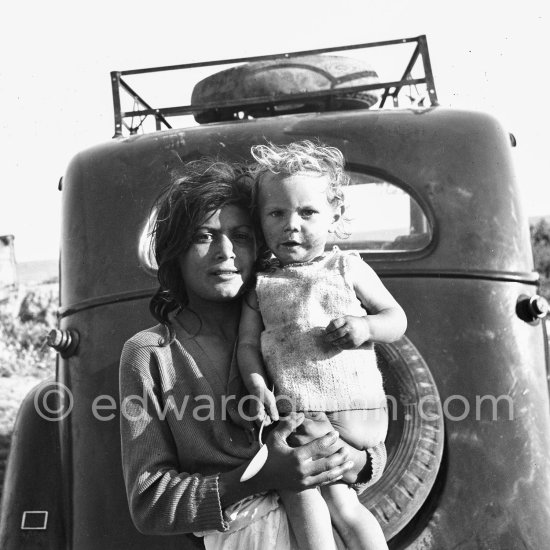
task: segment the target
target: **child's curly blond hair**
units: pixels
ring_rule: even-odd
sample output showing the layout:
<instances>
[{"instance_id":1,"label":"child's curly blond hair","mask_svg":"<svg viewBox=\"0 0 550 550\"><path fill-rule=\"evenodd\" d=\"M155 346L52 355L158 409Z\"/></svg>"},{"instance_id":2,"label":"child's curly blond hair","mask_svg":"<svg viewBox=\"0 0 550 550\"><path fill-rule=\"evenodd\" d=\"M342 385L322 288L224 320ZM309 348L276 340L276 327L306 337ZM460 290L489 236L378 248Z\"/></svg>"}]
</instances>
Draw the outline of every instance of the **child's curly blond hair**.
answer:
<instances>
[{"instance_id":1,"label":"child's curly blond hair","mask_svg":"<svg viewBox=\"0 0 550 550\"><path fill-rule=\"evenodd\" d=\"M270 143L253 146L250 151L257 164L251 166L251 173L256 182L253 193L253 203L256 208L258 183L266 173L289 175L304 172L310 172L328 176L329 184L327 191L327 200L333 207L344 206L344 187L349 184L350 178L345 170L345 161L342 152L337 148L308 140L303 140L284 145L277 145ZM339 237L346 237L350 234L346 230L347 218L341 216L335 227L335 234Z\"/></svg>"}]
</instances>

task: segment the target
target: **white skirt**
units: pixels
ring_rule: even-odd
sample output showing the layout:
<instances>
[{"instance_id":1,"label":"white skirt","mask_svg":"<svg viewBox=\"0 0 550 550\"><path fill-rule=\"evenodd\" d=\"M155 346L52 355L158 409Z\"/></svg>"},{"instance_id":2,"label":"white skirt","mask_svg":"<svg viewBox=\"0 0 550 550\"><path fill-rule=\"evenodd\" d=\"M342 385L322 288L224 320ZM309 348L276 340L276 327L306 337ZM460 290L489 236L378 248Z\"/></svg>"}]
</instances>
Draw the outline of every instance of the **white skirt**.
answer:
<instances>
[{"instance_id":1,"label":"white skirt","mask_svg":"<svg viewBox=\"0 0 550 550\"><path fill-rule=\"evenodd\" d=\"M224 512L225 519L229 524L229 529L223 532L213 531L197 532L195 535L204 537L204 543L206 550L299 550L292 532L290 528L285 510L276 492L270 492L246 498L228 507Z\"/></svg>"}]
</instances>

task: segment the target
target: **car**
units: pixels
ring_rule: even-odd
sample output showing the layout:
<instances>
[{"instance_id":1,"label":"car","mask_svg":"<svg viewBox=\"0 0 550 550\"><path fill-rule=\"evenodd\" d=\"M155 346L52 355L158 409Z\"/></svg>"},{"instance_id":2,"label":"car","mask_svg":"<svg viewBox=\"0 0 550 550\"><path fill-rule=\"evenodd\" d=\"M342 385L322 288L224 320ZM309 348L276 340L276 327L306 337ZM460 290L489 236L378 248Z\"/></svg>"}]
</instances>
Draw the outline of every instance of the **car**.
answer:
<instances>
[{"instance_id":1,"label":"car","mask_svg":"<svg viewBox=\"0 0 550 550\"><path fill-rule=\"evenodd\" d=\"M547 334L543 320L549 304L538 295L527 219L521 208L513 162L514 137L492 115L439 107L425 35L370 44L218 62L231 66L196 83L189 106L155 109L126 82L130 75L213 66L213 62L111 73L115 115L115 139L75 155L59 185L63 195L59 325L50 332L49 344L59 351L55 379L44 381L27 396L19 412L9 458L1 512L0 547L4 549L35 548L114 549L201 548L200 540L190 535L163 537L140 534L131 520L123 481L120 450L118 381L119 357L125 340L152 323L147 303L156 289L155 265L148 252L151 206L173 168L190 160L213 155L229 160L250 161L250 146L269 141L280 145L307 138L341 149L352 183L345 191L352 236L330 243L361 254L404 308L409 322L406 335L397 342L376 346L389 402L388 463L382 479L360 497L381 524L391 549L496 548L545 548L550 535L550 431ZM383 80L371 66L350 54L405 44L413 49L400 79ZM192 114L196 124L171 129L170 118ZM151 118L154 131L141 134L137 131ZM122 91L138 106L123 108Z\"/></svg>"}]
</instances>

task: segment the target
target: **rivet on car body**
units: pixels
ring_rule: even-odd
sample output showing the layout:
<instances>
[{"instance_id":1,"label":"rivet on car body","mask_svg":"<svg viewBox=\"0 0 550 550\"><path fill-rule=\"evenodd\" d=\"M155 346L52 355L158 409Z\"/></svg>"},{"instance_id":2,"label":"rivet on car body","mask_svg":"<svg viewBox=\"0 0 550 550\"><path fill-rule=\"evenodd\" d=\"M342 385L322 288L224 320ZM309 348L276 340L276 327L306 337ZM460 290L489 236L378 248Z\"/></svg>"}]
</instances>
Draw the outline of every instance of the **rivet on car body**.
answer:
<instances>
[{"instance_id":1,"label":"rivet on car body","mask_svg":"<svg viewBox=\"0 0 550 550\"><path fill-rule=\"evenodd\" d=\"M531 296L521 295L518 300L516 307L516 313L521 319L527 322L532 322L537 321L540 319L544 319L548 314L550 310L550 306L548 302L544 297L535 294Z\"/></svg>"},{"instance_id":2,"label":"rivet on car body","mask_svg":"<svg viewBox=\"0 0 550 550\"><path fill-rule=\"evenodd\" d=\"M546 317L550 309L549 303L544 297L537 295L533 295L529 301L529 308L533 315L537 318L541 319Z\"/></svg>"},{"instance_id":3,"label":"rivet on car body","mask_svg":"<svg viewBox=\"0 0 550 550\"><path fill-rule=\"evenodd\" d=\"M75 353L79 343L79 333L73 329L64 330L58 329L52 329L48 334L46 342L48 346L49 346L59 353L63 358L67 358L71 356Z\"/></svg>"}]
</instances>

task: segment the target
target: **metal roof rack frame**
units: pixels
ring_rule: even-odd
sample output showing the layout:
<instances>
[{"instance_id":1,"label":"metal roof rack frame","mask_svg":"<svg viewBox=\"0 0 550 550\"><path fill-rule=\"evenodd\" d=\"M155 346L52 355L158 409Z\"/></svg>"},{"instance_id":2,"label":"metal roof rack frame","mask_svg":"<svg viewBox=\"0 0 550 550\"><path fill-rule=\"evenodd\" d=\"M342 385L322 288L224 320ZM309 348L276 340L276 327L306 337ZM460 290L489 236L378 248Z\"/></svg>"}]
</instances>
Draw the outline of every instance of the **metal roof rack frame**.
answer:
<instances>
[{"instance_id":1,"label":"metal roof rack frame","mask_svg":"<svg viewBox=\"0 0 550 550\"><path fill-rule=\"evenodd\" d=\"M167 119L176 116L188 115L208 109L247 106L271 106L290 103L309 98L327 98L345 93L374 90L384 90L378 108L383 108L390 96L395 107L399 106L399 94L405 86L425 84L431 106L438 106L437 95L430 60L426 36L420 35L415 37L312 50L287 53L211 61L111 72L111 80L114 114L115 131L114 138L123 136L123 126L133 135L138 129L126 124L126 118L143 117L142 121L149 116L154 116L156 130L161 130L163 125L168 129L172 128ZM400 79L395 81L382 81L378 83L293 94L257 97L212 103L156 108L152 106L135 91L123 78L124 76L191 69L211 66L243 63L263 60L286 59L301 56L407 44L408 42L417 44ZM121 107L121 90L129 95L140 109L124 112ZM418 78L412 78L412 73L420 56L424 75Z\"/></svg>"}]
</instances>

